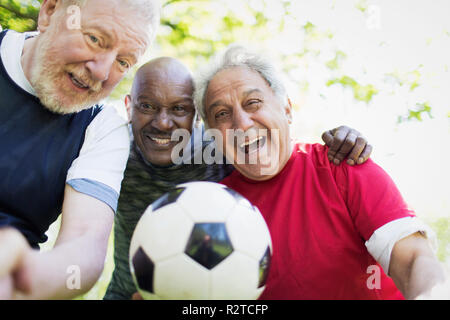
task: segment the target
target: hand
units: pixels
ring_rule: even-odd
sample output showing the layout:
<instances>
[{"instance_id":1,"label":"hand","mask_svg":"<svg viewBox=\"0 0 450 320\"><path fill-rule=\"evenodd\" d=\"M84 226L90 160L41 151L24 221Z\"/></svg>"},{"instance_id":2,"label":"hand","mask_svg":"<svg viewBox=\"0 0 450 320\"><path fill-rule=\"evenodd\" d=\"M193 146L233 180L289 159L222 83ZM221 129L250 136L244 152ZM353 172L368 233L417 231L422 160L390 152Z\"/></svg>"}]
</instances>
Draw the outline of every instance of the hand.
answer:
<instances>
[{"instance_id":1,"label":"hand","mask_svg":"<svg viewBox=\"0 0 450 320\"><path fill-rule=\"evenodd\" d=\"M132 295L132 300L143 300L143 299L139 292L137 292Z\"/></svg>"},{"instance_id":2,"label":"hand","mask_svg":"<svg viewBox=\"0 0 450 320\"><path fill-rule=\"evenodd\" d=\"M11 300L13 297L13 281L12 276L8 275L7 276L1 277L0 278L0 301L3 300Z\"/></svg>"},{"instance_id":3,"label":"hand","mask_svg":"<svg viewBox=\"0 0 450 320\"><path fill-rule=\"evenodd\" d=\"M27 242L21 233L15 229L11 228L4 228L0 230L0 262L1 260L0 269L0 279L10 274L15 271L18 267L26 251L30 248Z\"/></svg>"},{"instance_id":4,"label":"hand","mask_svg":"<svg viewBox=\"0 0 450 320\"><path fill-rule=\"evenodd\" d=\"M328 155L329 160L338 166L347 156L347 164L352 165L361 164L368 160L372 151L372 146L368 144L366 139L357 131L346 126L340 126L340 127L324 132L322 136L323 140L329 148Z\"/></svg>"},{"instance_id":5,"label":"hand","mask_svg":"<svg viewBox=\"0 0 450 320\"><path fill-rule=\"evenodd\" d=\"M448 279L446 283L446 276L443 266L439 261L434 253L426 236L419 231L396 242L392 250L390 262L389 263L388 274L406 299L448 299L449 296Z\"/></svg>"},{"instance_id":6,"label":"hand","mask_svg":"<svg viewBox=\"0 0 450 320\"><path fill-rule=\"evenodd\" d=\"M430 290L425 293L422 294L415 298L415 300L450 300L450 278L445 281L446 282L441 282L432 287Z\"/></svg>"},{"instance_id":7,"label":"hand","mask_svg":"<svg viewBox=\"0 0 450 320\"><path fill-rule=\"evenodd\" d=\"M15 229L11 228L0 229L0 300L5 299L12 299L14 296L14 291L17 290L27 291L21 283L22 282L18 274L21 268L22 262L27 254L32 251L27 242L21 233Z\"/></svg>"}]
</instances>

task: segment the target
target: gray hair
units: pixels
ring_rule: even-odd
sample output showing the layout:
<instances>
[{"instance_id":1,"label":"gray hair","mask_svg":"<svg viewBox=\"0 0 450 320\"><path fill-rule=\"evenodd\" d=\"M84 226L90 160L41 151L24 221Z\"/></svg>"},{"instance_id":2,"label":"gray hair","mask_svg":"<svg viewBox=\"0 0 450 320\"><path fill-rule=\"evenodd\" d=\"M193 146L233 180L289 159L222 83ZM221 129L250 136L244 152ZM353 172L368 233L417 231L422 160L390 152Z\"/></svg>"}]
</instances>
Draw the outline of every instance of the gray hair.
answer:
<instances>
[{"instance_id":1,"label":"gray hair","mask_svg":"<svg viewBox=\"0 0 450 320\"><path fill-rule=\"evenodd\" d=\"M281 78L281 74L277 71L274 65L266 57L259 53L254 52L243 46L233 44L228 47L223 54L218 56L201 71L197 74L194 95L194 102L199 113L207 126L205 104L205 99L209 84L213 77L222 70L223 70L235 67L244 67L258 72L261 76L265 80L282 103L287 104L287 100L288 100L286 88Z\"/></svg>"},{"instance_id":2,"label":"gray hair","mask_svg":"<svg viewBox=\"0 0 450 320\"><path fill-rule=\"evenodd\" d=\"M151 42L156 36L157 29L160 24L161 4L159 0L119 0L121 4L125 4L129 8L135 11L137 15L139 15L147 21L148 21L149 33L149 38ZM63 0L63 3L67 6L72 5L76 5L82 8L86 4L88 0Z\"/></svg>"}]
</instances>

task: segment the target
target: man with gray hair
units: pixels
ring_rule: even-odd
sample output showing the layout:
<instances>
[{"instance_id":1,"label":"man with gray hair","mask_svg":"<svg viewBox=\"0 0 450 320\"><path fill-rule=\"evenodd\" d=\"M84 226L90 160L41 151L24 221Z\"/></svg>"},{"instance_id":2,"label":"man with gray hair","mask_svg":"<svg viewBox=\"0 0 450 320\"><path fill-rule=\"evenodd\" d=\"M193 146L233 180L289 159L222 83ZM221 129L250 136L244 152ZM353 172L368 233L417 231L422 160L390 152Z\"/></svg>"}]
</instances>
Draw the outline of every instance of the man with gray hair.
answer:
<instances>
[{"instance_id":1,"label":"man with gray hair","mask_svg":"<svg viewBox=\"0 0 450 320\"><path fill-rule=\"evenodd\" d=\"M99 106L100 101L108 96L143 54L154 38L159 21L160 7L157 0L43 0L38 19L38 33L22 33L6 30L0 34L0 150L0 252L0 298L64 299L78 296L91 288L102 272L108 240L120 191L121 183L129 152L129 137L126 120L119 116L113 107ZM54 248L46 253L38 253L39 244L47 240L45 234L50 224L62 213L62 223Z\"/></svg>"},{"instance_id":2,"label":"man with gray hair","mask_svg":"<svg viewBox=\"0 0 450 320\"><path fill-rule=\"evenodd\" d=\"M122 184L114 226L114 270L104 300L137 298L136 288L131 275L129 261L130 242L137 223L149 205L179 184L194 181L220 181L233 171L232 166L224 164L222 155L216 162L209 158L205 151L209 145L202 126L196 120L196 113L192 98L193 90L193 79L190 71L182 62L170 57L160 57L145 64L136 72L130 94L125 97L125 104L129 114L132 136L131 149ZM355 160L366 155L361 154L367 144L363 137L360 141L362 145L357 144L356 140L360 133L343 125L324 134L330 139L325 139L330 148L337 148L339 155L335 160L355 153ZM186 144L176 138L180 132L186 133ZM338 140L339 135L349 139ZM180 146L184 148L182 152L176 151Z\"/></svg>"},{"instance_id":3,"label":"man with gray hair","mask_svg":"<svg viewBox=\"0 0 450 320\"><path fill-rule=\"evenodd\" d=\"M405 202L390 177L370 159L360 166L351 166L345 163L339 166L330 166L327 156L327 148L318 144L294 143L291 139L289 128L292 118L292 107L277 73L268 60L241 47L230 47L223 56L197 79L195 100L200 113L208 127L220 131L222 138L223 154L230 160L242 158L243 162L232 161L236 170L220 182L244 195L251 203L259 208L267 223L272 237L273 254L266 288L260 299L393 299L414 298L429 291L445 279L443 271L426 238L432 236L432 231L417 219L414 213ZM230 135L229 131L253 132L255 138L244 137L244 143L236 145L234 136Z\"/></svg>"}]
</instances>

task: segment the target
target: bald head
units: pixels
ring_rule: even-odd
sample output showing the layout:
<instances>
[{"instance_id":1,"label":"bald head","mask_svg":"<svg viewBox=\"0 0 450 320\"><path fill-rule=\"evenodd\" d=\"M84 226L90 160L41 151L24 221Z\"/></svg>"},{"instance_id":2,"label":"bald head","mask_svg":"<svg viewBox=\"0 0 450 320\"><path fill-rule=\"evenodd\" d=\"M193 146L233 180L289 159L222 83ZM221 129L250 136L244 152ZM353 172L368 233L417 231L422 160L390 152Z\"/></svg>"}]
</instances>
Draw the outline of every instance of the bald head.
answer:
<instances>
[{"instance_id":1,"label":"bald head","mask_svg":"<svg viewBox=\"0 0 450 320\"><path fill-rule=\"evenodd\" d=\"M143 66L137 71L130 94L126 100L127 108L130 112L133 135L137 146L146 160L155 165L166 166L172 164L171 153L177 142L171 141L171 136L175 129L185 129L191 133L195 115L195 109L192 96L193 92L193 81L191 73L185 65L176 59L168 57L163 57L152 60Z\"/></svg>"},{"instance_id":2,"label":"bald head","mask_svg":"<svg viewBox=\"0 0 450 320\"><path fill-rule=\"evenodd\" d=\"M141 67L137 72L134 79L131 94L133 97L137 97L137 95L153 84L161 84L167 87L179 86L189 87L191 96L193 92L193 79L190 70L180 61L174 58L168 57L160 57L162 58L157 58L150 61Z\"/></svg>"}]
</instances>

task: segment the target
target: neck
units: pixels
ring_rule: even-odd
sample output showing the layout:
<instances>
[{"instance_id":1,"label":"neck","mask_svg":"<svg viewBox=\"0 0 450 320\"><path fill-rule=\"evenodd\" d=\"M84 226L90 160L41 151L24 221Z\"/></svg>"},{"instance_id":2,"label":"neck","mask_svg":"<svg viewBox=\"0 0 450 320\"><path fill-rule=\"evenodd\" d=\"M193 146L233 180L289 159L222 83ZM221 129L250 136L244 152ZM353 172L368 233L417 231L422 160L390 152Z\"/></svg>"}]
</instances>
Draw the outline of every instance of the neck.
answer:
<instances>
[{"instance_id":1,"label":"neck","mask_svg":"<svg viewBox=\"0 0 450 320\"><path fill-rule=\"evenodd\" d=\"M34 53L36 49L37 41L38 36L25 40L24 48L23 49L21 59L21 63L25 76L30 83L32 83L31 80L32 68L34 61L33 56L34 58Z\"/></svg>"},{"instance_id":2,"label":"neck","mask_svg":"<svg viewBox=\"0 0 450 320\"><path fill-rule=\"evenodd\" d=\"M281 152L284 152L284 157L282 157L283 161L278 164L278 168L276 165L274 168L275 172L272 173L274 174L268 174L260 180L262 181L271 179L278 175L285 167L289 161L291 157L294 150L294 144L289 136L286 143L287 148Z\"/></svg>"}]
</instances>

